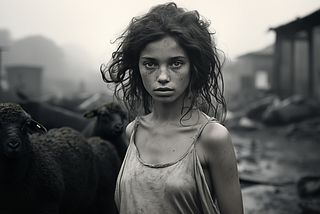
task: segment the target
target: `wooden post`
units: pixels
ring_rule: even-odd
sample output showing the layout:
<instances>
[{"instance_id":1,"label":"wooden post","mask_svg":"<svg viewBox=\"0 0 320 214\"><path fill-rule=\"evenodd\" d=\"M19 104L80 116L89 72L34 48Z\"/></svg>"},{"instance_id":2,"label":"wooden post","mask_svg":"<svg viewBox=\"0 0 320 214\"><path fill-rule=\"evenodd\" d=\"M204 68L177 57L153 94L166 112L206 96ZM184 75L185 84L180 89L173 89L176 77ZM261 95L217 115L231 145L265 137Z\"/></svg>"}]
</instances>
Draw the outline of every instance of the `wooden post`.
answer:
<instances>
[{"instance_id":1,"label":"wooden post","mask_svg":"<svg viewBox=\"0 0 320 214\"><path fill-rule=\"evenodd\" d=\"M272 75L272 89L274 93L280 96L281 96L281 70L282 52L282 37L281 37L279 32L277 30L276 32L276 40L275 44L274 61L274 65Z\"/></svg>"},{"instance_id":2,"label":"wooden post","mask_svg":"<svg viewBox=\"0 0 320 214\"><path fill-rule=\"evenodd\" d=\"M314 76L313 72L314 64L313 44L313 28L309 28L308 30L307 28L308 46L308 52L309 56L308 60L309 62L308 77L309 75L308 81L309 85L308 90L309 97L314 97Z\"/></svg>"},{"instance_id":3,"label":"wooden post","mask_svg":"<svg viewBox=\"0 0 320 214\"><path fill-rule=\"evenodd\" d=\"M295 93L295 74L296 70L295 65L295 43L296 39L295 36L291 36L293 37L290 37L290 83L291 81L290 89L290 95L296 94Z\"/></svg>"}]
</instances>

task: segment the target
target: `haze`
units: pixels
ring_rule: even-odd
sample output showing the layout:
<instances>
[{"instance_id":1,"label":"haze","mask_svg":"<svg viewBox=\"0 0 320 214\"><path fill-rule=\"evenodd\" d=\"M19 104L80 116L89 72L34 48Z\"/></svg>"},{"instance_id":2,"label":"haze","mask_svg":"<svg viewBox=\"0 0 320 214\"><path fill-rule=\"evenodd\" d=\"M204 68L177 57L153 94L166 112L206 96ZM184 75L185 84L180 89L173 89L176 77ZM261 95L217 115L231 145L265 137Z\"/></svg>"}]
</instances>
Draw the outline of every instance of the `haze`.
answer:
<instances>
[{"instance_id":1,"label":"haze","mask_svg":"<svg viewBox=\"0 0 320 214\"><path fill-rule=\"evenodd\" d=\"M11 43L29 37L46 39L53 42L55 46L59 47L67 58L67 67L74 71L64 78L70 78L74 75L80 76L84 82L89 74L100 80L99 68L102 63L106 63L110 58L112 52L116 47L112 42L128 24L132 17L147 12L151 6L168 1L144 0L119 0L115 1L97 0L0 0L0 30L9 37L8 42L0 36L0 47L6 47L2 54L2 67L6 66L9 62L14 63L19 63L19 59L10 60L4 55L9 55ZM274 32L268 29L272 27L276 27L294 20L299 17L303 17L319 9L320 5L319 0L294 1L290 0L218 0L202 0L194 1L176 0L177 5L192 10L197 10L205 17L211 21L211 30L216 32L218 47L224 51L231 60L235 60L237 56L262 49L274 43Z\"/></svg>"}]
</instances>

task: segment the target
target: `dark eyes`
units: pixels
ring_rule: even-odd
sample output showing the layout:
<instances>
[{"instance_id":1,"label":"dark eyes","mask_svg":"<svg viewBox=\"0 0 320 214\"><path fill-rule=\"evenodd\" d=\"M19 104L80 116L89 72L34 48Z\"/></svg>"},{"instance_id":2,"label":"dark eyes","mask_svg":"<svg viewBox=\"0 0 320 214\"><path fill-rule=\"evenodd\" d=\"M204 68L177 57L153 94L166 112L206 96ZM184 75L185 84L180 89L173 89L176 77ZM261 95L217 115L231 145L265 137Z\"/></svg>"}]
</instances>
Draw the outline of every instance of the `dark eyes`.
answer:
<instances>
[{"instance_id":1,"label":"dark eyes","mask_svg":"<svg viewBox=\"0 0 320 214\"><path fill-rule=\"evenodd\" d=\"M183 62L181 61L176 61L172 63L172 66L175 67L179 67L183 65Z\"/></svg>"},{"instance_id":2,"label":"dark eyes","mask_svg":"<svg viewBox=\"0 0 320 214\"><path fill-rule=\"evenodd\" d=\"M171 62L168 66L169 67L176 69L181 67L183 65L183 61L179 60ZM147 61L142 64L148 69L153 69L157 67L158 66L155 62Z\"/></svg>"},{"instance_id":3,"label":"dark eyes","mask_svg":"<svg viewBox=\"0 0 320 214\"><path fill-rule=\"evenodd\" d=\"M154 68L156 66L155 63L151 62L144 62L143 65L147 68Z\"/></svg>"}]
</instances>

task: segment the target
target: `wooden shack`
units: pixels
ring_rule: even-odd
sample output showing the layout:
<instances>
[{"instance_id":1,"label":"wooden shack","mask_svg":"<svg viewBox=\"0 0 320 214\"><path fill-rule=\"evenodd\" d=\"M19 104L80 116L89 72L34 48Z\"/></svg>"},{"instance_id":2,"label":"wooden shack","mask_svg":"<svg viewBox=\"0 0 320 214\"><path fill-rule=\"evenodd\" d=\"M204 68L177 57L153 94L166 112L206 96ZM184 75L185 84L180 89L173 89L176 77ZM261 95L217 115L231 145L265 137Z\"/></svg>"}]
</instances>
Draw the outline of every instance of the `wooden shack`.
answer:
<instances>
[{"instance_id":1,"label":"wooden shack","mask_svg":"<svg viewBox=\"0 0 320 214\"><path fill-rule=\"evenodd\" d=\"M269 29L275 31L276 35L274 61L274 67L271 78L272 91L283 98L298 94L320 101L320 9L311 14L302 18L299 18L291 22L278 27Z\"/></svg>"}]
</instances>

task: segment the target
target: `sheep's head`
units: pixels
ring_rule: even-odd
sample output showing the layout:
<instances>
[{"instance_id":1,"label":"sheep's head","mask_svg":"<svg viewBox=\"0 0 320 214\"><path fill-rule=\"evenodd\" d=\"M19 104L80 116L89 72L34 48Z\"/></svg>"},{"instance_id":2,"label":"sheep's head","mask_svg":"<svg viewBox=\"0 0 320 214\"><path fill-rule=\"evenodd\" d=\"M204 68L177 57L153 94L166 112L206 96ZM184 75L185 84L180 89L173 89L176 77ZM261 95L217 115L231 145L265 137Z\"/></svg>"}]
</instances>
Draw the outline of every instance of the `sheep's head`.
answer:
<instances>
[{"instance_id":1,"label":"sheep's head","mask_svg":"<svg viewBox=\"0 0 320 214\"><path fill-rule=\"evenodd\" d=\"M19 157L28 141L28 132L33 132L46 133L46 129L42 125L31 119L30 115L25 112L18 104L8 103L0 103L0 139L1 145L0 152L10 158L14 158Z\"/></svg>"},{"instance_id":2,"label":"sheep's head","mask_svg":"<svg viewBox=\"0 0 320 214\"><path fill-rule=\"evenodd\" d=\"M117 102L111 102L109 103L104 104L96 109L88 111L83 114L84 117L88 118L97 117L97 119L96 130L102 138L107 139L110 137L117 136L122 134L124 129L124 121L126 118L126 113ZM106 136L101 136L104 135Z\"/></svg>"}]
</instances>

